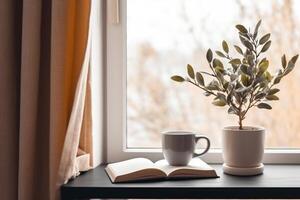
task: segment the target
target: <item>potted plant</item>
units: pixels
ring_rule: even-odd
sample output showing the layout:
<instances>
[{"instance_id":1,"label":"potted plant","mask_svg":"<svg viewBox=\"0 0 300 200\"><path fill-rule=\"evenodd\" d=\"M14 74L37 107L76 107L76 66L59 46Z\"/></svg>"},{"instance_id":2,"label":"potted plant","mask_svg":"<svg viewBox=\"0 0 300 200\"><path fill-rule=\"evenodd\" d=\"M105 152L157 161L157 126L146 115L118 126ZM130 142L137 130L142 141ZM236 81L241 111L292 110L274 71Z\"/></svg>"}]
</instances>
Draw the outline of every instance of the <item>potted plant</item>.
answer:
<instances>
[{"instance_id":1,"label":"potted plant","mask_svg":"<svg viewBox=\"0 0 300 200\"><path fill-rule=\"evenodd\" d=\"M233 175L255 175L263 172L263 166L262 161L264 150L265 129L260 127L243 126L243 122L249 110L255 107L261 109L271 110L272 108L269 102L279 100L276 94L280 91L276 86L281 80L284 77L292 71L298 58L298 55L293 56L288 62L285 54L281 58L282 67L276 74L272 74L268 71L269 63L267 58L263 57L264 53L271 47L270 33L264 35L260 38L258 32L261 23L261 19L252 31L246 28L242 25L236 25L240 41L242 46L233 45L235 50L239 56L232 57L229 53L229 47L226 41L221 42L223 51L215 51L216 58L211 49L208 49L206 56L211 73L203 71L199 71L195 72L193 68L189 63L187 66L187 71L188 77L185 78L177 75L172 76L171 79L177 82L187 82L203 90L205 96L214 96L212 104L216 106L228 106L228 114L235 114L238 118L238 126L232 126L223 128L223 158L224 162L223 167L224 172ZM207 85L203 75L212 77Z\"/></svg>"}]
</instances>

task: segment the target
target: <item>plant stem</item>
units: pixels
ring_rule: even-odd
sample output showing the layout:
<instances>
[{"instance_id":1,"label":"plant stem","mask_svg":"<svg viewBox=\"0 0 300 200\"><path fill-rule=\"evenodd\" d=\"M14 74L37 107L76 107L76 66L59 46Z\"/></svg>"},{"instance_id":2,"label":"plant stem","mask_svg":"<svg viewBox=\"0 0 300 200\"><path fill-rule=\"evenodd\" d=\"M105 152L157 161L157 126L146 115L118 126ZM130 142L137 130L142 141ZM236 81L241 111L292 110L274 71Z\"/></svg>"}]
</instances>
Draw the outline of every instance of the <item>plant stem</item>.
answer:
<instances>
[{"instance_id":1,"label":"plant stem","mask_svg":"<svg viewBox=\"0 0 300 200\"><path fill-rule=\"evenodd\" d=\"M254 90L250 92L251 97L250 95L249 103L247 107L243 113L242 108L242 103L245 97L242 99L241 104L240 104L238 109L239 111L238 115L239 119L239 129L242 130L243 128L243 123L242 123L245 118L245 116L251 107L252 108L258 102L254 100ZM252 43L254 47L254 50L251 50L254 52L255 56L255 60L254 67L257 66L258 62L258 58L260 55L260 53L257 53L257 49L258 45L254 38L253 38L250 36L249 36Z\"/></svg>"},{"instance_id":2,"label":"plant stem","mask_svg":"<svg viewBox=\"0 0 300 200\"><path fill-rule=\"evenodd\" d=\"M187 81L190 83L191 83L197 87L198 87L203 90L215 96L218 96L216 94L211 91L207 90L206 88L202 87L199 85L189 80Z\"/></svg>"},{"instance_id":3,"label":"plant stem","mask_svg":"<svg viewBox=\"0 0 300 200\"><path fill-rule=\"evenodd\" d=\"M204 71L199 71L200 73L208 75L213 77L217 77L215 75Z\"/></svg>"},{"instance_id":4,"label":"plant stem","mask_svg":"<svg viewBox=\"0 0 300 200\"><path fill-rule=\"evenodd\" d=\"M243 128L242 122L243 118L242 120L241 115L239 115L239 129L242 130Z\"/></svg>"},{"instance_id":5,"label":"plant stem","mask_svg":"<svg viewBox=\"0 0 300 200\"><path fill-rule=\"evenodd\" d=\"M243 98L239 106L239 116L238 114L239 118L239 129L242 130L243 129L242 120L243 122L242 110L242 106Z\"/></svg>"}]
</instances>

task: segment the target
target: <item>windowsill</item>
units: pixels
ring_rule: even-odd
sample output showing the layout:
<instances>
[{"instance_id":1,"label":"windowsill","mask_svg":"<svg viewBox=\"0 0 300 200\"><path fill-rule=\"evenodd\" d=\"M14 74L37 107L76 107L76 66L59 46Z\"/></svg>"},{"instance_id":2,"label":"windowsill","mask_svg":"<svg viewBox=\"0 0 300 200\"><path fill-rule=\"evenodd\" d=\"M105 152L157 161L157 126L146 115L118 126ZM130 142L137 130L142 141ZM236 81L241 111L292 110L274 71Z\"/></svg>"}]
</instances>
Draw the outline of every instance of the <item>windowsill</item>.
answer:
<instances>
[{"instance_id":1,"label":"windowsill","mask_svg":"<svg viewBox=\"0 0 300 200\"><path fill-rule=\"evenodd\" d=\"M110 149L108 149L108 155L107 160L109 163L139 157L144 157L156 162L158 160L163 159L162 149L156 149L142 148L136 149L138 148L129 148L125 149L125 147L120 147L116 144L111 146L113 147ZM279 149L281 148L274 149L270 148L266 148L264 154L263 163L268 164L300 164L300 149ZM219 164L223 163L222 153L222 149L211 148L209 152L201 157L204 161L210 164Z\"/></svg>"},{"instance_id":2,"label":"windowsill","mask_svg":"<svg viewBox=\"0 0 300 200\"><path fill-rule=\"evenodd\" d=\"M63 186L61 190L63 199L94 198L120 198L127 199L132 198L173 199L201 199L205 198L208 199L212 198L216 199L220 198L225 199L241 199L246 198L250 199L261 198L277 199L300 198L300 165L266 165L264 174L258 176L246 177L237 177L223 174L221 165L212 165L217 171L220 178L215 179L182 180L170 181L166 181L139 183L134 183L112 184L104 170L104 166L100 166L90 171L83 174L74 180Z\"/></svg>"}]
</instances>

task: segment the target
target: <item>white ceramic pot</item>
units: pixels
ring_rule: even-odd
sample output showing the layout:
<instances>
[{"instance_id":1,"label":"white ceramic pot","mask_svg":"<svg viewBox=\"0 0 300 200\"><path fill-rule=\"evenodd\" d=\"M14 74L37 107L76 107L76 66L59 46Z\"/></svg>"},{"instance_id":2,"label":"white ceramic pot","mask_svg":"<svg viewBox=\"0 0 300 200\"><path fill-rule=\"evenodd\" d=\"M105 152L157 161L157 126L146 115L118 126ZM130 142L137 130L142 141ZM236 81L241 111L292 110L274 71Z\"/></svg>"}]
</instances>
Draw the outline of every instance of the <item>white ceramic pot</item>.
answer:
<instances>
[{"instance_id":1,"label":"white ceramic pot","mask_svg":"<svg viewBox=\"0 0 300 200\"><path fill-rule=\"evenodd\" d=\"M263 173L264 165L263 167L262 161L264 153L265 128L245 126L241 131L238 126L231 126L223 128L223 160L224 162L223 167L223 171L228 174L235 175L246 176L253 175L257 175Z\"/></svg>"}]
</instances>

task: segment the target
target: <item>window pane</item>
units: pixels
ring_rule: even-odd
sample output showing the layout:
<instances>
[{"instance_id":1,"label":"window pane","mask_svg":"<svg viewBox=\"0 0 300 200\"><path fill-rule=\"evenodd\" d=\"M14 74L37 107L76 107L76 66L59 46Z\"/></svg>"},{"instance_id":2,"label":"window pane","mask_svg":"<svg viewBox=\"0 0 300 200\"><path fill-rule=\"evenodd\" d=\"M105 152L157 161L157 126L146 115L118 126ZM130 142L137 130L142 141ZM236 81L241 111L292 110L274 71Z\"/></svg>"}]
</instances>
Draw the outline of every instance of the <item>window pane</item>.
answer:
<instances>
[{"instance_id":1,"label":"window pane","mask_svg":"<svg viewBox=\"0 0 300 200\"><path fill-rule=\"evenodd\" d=\"M221 147L221 133L222 127L230 125L237 125L237 117L227 114L227 108L214 107L211 103L212 97L205 97L202 91L187 84L179 84L170 80L170 76L174 74L185 74L186 64L190 63L198 70L209 71L205 57L206 49L220 50L222 39L230 43L230 48L233 52L233 44L239 44L238 35L234 27L238 22L253 27L259 19L263 19L261 34L271 32L273 44L266 55L270 60L270 67L273 72L280 67L280 59L283 53L291 56L299 52L300 36L300 1L292 0L197 0L127 0L127 144L128 148L151 147L160 147L160 135L163 130L178 129L193 130L207 135L211 138L213 147L217 148ZM264 110L252 109L248 114L244 124L262 126L267 129L267 147L282 148L295 148L300 147L300 108L299 104L300 94L300 66L296 66L296 70L280 83L279 101L271 103L273 110L269 111Z\"/></svg>"}]
</instances>

